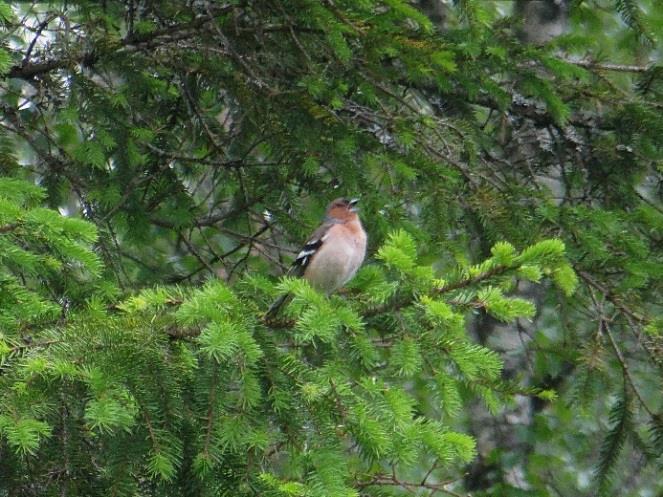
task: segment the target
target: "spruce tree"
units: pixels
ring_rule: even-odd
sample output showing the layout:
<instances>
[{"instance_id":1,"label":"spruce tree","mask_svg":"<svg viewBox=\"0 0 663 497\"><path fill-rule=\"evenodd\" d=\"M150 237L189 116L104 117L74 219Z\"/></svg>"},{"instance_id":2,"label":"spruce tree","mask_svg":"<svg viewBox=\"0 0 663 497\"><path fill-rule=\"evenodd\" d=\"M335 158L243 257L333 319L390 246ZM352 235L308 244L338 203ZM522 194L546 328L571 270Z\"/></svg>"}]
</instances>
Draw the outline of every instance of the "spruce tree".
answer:
<instances>
[{"instance_id":1,"label":"spruce tree","mask_svg":"<svg viewBox=\"0 0 663 497\"><path fill-rule=\"evenodd\" d=\"M663 432L661 305L663 211L661 201L663 71L660 66L663 11L656 0L599 0L517 3L467 0L452 3L388 0L164 1L0 3L0 455L0 496L67 495L167 496L196 495L326 497L408 495L657 495L663 491L660 475ZM343 291L326 297L285 271L333 197L359 195L369 238L368 259ZM263 319L271 302L285 292L294 296L276 321Z\"/></svg>"}]
</instances>

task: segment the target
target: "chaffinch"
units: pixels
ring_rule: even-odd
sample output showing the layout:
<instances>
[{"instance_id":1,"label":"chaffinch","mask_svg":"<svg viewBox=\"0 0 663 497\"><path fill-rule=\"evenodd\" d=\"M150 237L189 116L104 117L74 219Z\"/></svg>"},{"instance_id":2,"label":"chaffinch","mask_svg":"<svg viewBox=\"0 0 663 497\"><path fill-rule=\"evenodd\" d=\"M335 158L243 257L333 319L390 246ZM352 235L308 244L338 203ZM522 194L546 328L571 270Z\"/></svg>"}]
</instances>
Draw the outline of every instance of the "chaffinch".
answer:
<instances>
[{"instance_id":1,"label":"chaffinch","mask_svg":"<svg viewBox=\"0 0 663 497\"><path fill-rule=\"evenodd\" d=\"M366 233L357 214L356 206L358 199L349 200L344 198L339 198L334 200L328 205L323 223L314 231L297 256L288 274L298 276L304 276L316 290L329 294L340 288L353 278L365 258L367 239ZM268 319L274 316L290 296L286 294L277 299L270 307L265 316Z\"/></svg>"}]
</instances>

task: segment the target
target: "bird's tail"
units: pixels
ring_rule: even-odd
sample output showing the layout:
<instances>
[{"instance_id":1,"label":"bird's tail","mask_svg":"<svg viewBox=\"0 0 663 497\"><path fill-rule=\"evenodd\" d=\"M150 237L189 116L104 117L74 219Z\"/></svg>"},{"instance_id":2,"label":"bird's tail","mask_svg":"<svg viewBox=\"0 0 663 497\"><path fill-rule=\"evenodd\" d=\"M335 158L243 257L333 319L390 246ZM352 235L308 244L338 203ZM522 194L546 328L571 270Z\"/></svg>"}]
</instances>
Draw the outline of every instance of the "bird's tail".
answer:
<instances>
[{"instance_id":1,"label":"bird's tail","mask_svg":"<svg viewBox=\"0 0 663 497\"><path fill-rule=\"evenodd\" d=\"M293 294L287 293L282 295L274 301L266 312L264 316L264 320L267 321L273 320L278 314L281 308L293 298Z\"/></svg>"}]
</instances>

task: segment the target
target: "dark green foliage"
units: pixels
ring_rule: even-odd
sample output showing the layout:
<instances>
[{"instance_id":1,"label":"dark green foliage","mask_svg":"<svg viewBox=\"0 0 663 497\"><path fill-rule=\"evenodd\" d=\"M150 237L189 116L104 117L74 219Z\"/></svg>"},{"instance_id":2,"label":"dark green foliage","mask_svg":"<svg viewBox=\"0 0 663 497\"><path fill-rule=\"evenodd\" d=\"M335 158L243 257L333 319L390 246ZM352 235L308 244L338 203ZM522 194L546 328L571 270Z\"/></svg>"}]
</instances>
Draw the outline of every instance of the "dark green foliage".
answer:
<instances>
[{"instance_id":1,"label":"dark green foliage","mask_svg":"<svg viewBox=\"0 0 663 497\"><path fill-rule=\"evenodd\" d=\"M587 0L570 3L548 43L526 44L518 34L522 27L544 30L508 2L458 0L430 19L409 0L300 0L204 2L128 1L0 3L0 495L237 496L536 495L658 495L661 491L663 337L660 306L663 275L661 181L663 134L660 42L663 13L656 0ZM281 276L333 197L358 194L370 244L367 262L346 289L329 297L319 294L304 281ZM286 291L294 296L277 321L262 318L273 299Z\"/></svg>"},{"instance_id":2,"label":"dark green foliage","mask_svg":"<svg viewBox=\"0 0 663 497\"><path fill-rule=\"evenodd\" d=\"M595 474L599 487L598 494L603 495L608 494L609 484L612 480L612 475L629 433L633 430L633 410L629 396L625 389L623 397L616 400L610 409L609 418L610 426L600 450L599 459Z\"/></svg>"}]
</instances>

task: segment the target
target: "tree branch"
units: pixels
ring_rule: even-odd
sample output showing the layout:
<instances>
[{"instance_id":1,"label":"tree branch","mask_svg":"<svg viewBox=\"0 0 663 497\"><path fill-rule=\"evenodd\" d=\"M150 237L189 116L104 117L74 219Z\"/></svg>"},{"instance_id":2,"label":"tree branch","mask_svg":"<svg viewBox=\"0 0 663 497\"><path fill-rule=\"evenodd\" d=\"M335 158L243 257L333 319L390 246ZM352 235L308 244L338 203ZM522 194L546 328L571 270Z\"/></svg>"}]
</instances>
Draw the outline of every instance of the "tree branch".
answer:
<instances>
[{"instance_id":1,"label":"tree branch","mask_svg":"<svg viewBox=\"0 0 663 497\"><path fill-rule=\"evenodd\" d=\"M12 223L2 226L0 226L0 234L10 232L17 228L20 225L17 223Z\"/></svg>"},{"instance_id":2,"label":"tree branch","mask_svg":"<svg viewBox=\"0 0 663 497\"><path fill-rule=\"evenodd\" d=\"M577 274L591 287L599 291L618 309L624 314L639 324L646 324L648 319L638 314L622 302L620 298L616 295L608 288L596 281L590 274L585 271L576 269Z\"/></svg>"},{"instance_id":3,"label":"tree branch","mask_svg":"<svg viewBox=\"0 0 663 497\"><path fill-rule=\"evenodd\" d=\"M592 61L577 61L565 59L561 59L566 62L577 66L600 71L630 72L643 73L649 70L649 66L627 65L607 63L600 63Z\"/></svg>"},{"instance_id":4,"label":"tree branch","mask_svg":"<svg viewBox=\"0 0 663 497\"><path fill-rule=\"evenodd\" d=\"M235 6L229 5L221 8L209 16L196 17L192 21L179 24L144 34L131 34L124 38L110 49L103 50L97 47L85 52L69 57L56 58L37 63L28 63L26 59L19 65L13 66L8 72L7 77L28 80L55 70L79 64L90 66L94 65L102 56L111 53L134 52L144 48L153 48L156 42L162 40L169 42L176 41L191 36L199 34L197 30L207 23L213 21L216 16L222 15L232 10Z\"/></svg>"},{"instance_id":5,"label":"tree branch","mask_svg":"<svg viewBox=\"0 0 663 497\"><path fill-rule=\"evenodd\" d=\"M472 277L453 282L433 290L432 294L439 295L444 294L456 290L467 287L505 273L507 271L514 268L509 266L499 265L490 270ZM408 298L395 302L391 302L378 306L369 309L362 314L365 317L371 317L387 311L397 310L413 303L413 297Z\"/></svg>"},{"instance_id":6,"label":"tree branch","mask_svg":"<svg viewBox=\"0 0 663 497\"><path fill-rule=\"evenodd\" d=\"M376 474L370 481L359 483L358 488L362 489L369 486L398 486L410 492L415 493L423 489L431 490L430 496L437 492L442 492L455 497L462 497L462 495L447 489L446 486L457 480L446 481L438 483L429 483L425 481L419 482L410 482L398 479L394 474L387 475L385 474Z\"/></svg>"},{"instance_id":7,"label":"tree branch","mask_svg":"<svg viewBox=\"0 0 663 497\"><path fill-rule=\"evenodd\" d=\"M608 337L612 348L622 368L624 375L642 406L649 415L650 417L655 418L653 411L648 406L636 385L630 370L629 366L614 337L606 320L600 317L603 330Z\"/></svg>"}]
</instances>

